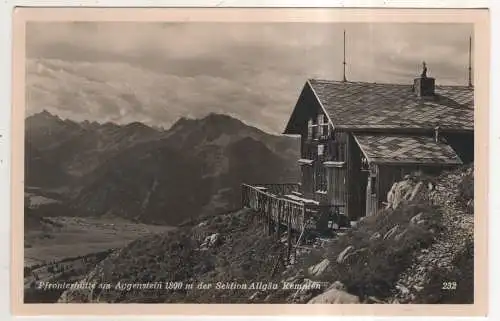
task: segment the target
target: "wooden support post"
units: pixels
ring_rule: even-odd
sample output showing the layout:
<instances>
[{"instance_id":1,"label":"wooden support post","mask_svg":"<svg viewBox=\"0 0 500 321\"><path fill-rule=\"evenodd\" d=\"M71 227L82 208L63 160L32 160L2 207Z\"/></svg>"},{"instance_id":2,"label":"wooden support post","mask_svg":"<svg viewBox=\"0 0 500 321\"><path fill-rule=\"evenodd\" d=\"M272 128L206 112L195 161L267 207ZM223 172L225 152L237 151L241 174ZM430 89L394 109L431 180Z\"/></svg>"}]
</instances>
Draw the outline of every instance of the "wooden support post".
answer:
<instances>
[{"instance_id":1,"label":"wooden support post","mask_svg":"<svg viewBox=\"0 0 500 321\"><path fill-rule=\"evenodd\" d=\"M261 212L262 214L263 221L265 228L266 233L270 232L269 231L269 224L268 220L267 213L264 208Z\"/></svg>"},{"instance_id":2,"label":"wooden support post","mask_svg":"<svg viewBox=\"0 0 500 321\"><path fill-rule=\"evenodd\" d=\"M270 201L271 203L271 198L267 198L266 206L267 220L268 231L268 235L272 235L272 223L271 210Z\"/></svg>"},{"instance_id":3,"label":"wooden support post","mask_svg":"<svg viewBox=\"0 0 500 321\"><path fill-rule=\"evenodd\" d=\"M287 263L289 263L291 252L291 236L292 232L291 225L291 214L289 211L287 214Z\"/></svg>"},{"instance_id":4,"label":"wooden support post","mask_svg":"<svg viewBox=\"0 0 500 321\"><path fill-rule=\"evenodd\" d=\"M294 242L296 244L294 248L293 246L293 262L296 263L297 251L297 247L301 236L300 236L296 234L295 233ZM301 233L302 235L302 232Z\"/></svg>"},{"instance_id":5,"label":"wooden support post","mask_svg":"<svg viewBox=\"0 0 500 321\"><path fill-rule=\"evenodd\" d=\"M284 201L280 200L278 200L278 206L277 211L278 209L277 218L276 237L277 241L278 239L279 241L280 235L281 219L283 214L284 206Z\"/></svg>"},{"instance_id":6,"label":"wooden support post","mask_svg":"<svg viewBox=\"0 0 500 321\"><path fill-rule=\"evenodd\" d=\"M304 204L302 208L302 227L300 235L298 236L296 244L294 250L294 263L296 262L297 252L298 247L299 247L303 236L305 231L306 223L306 214L305 216L306 210L306 205Z\"/></svg>"}]
</instances>

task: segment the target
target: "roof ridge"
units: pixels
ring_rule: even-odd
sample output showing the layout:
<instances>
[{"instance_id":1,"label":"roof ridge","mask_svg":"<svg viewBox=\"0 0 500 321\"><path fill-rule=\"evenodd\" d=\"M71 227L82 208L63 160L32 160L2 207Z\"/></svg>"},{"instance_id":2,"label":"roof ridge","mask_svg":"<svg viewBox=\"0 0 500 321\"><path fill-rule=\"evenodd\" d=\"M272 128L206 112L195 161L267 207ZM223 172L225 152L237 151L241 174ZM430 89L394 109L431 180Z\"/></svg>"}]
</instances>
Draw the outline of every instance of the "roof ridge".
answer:
<instances>
[{"instance_id":1,"label":"roof ridge","mask_svg":"<svg viewBox=\"0 0 500 321\"><path fill-rule=\"evenodd\" d=\"M319 82L329 83L350 84L364 84L381 85L385 85L406 86L410 86L411 88L412 84L410 83L396 83L378 82L358 81L349 81L335 80L316 78L309 78L308 81Z\"/></svg>"},{"instance_id":2,"label":"roof ridge","mask_svg":"<svg viewBox=\"0 0 500 321\"><path fill-rule=\"evenodd\" d=\"M380 82L358 81L346 81L329 79L319 78L308 78L307 81L310 82L317 82L333 84L349 84L372 85L382 85L412 87L414 83L400 83ZM438 88L455 88L468 89L472 91L475 89L465 85L454 85L436 84L435 87Z\"/></svg>"}]
</instances>

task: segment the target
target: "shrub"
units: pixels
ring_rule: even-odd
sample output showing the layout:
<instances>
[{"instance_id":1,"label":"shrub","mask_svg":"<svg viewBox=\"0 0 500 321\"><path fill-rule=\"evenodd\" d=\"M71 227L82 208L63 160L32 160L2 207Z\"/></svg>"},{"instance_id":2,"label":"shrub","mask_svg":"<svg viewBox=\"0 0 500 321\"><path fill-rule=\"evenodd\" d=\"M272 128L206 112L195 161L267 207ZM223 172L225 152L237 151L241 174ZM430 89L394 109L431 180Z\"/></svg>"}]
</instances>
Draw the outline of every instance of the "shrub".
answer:
<instances>
[{"instance_id":1,"label":"shrub","mask_svg":"<svg viewBox=\"0 0 500 321\"><path fill-rule=\"evenodd\" d=\"M427 247L433 242L435 234L441 229L441 213L439 208L429 203L411 203L393 210L385 210L374 216L368 217L361 221L356 228L352 229L345 235L325 249L323 257L327 257L333 265L317 280L332 282L339 280L347 287L347 291L362 298L369 296L375 296L381 298L389 297L401 273L411 265L415 251ZM349 246L353 246L355 254L351 255L347 261L341 264L337 263L338 255ZM398 231L392 236L384 240L384 235L395 226ZM410 220L420 213L420 224L410 223ZM370 239L377 232L382 235L377 239ZM302 262L311 262L307 258Z\"/></svg>"}]
</instances>

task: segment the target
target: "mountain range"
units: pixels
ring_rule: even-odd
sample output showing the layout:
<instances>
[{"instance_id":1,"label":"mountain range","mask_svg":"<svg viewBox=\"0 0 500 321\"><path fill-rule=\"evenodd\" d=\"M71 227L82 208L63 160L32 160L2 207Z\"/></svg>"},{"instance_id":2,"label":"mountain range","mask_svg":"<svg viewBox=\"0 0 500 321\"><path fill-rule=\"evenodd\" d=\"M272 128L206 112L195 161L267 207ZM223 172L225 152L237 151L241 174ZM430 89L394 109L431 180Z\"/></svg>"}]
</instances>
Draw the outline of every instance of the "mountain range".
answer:
<instances>
[{"instance_id":1,"label":"mountain range","mask_svg":"<svg viewBox=\"0 0 500 321\"><path fill-rule=\"evenodd\" d=\"M271 135L227 115L211 114L201 119L180 118L169 130L153 128L139 122L122 125L113 123L79 122L61 118L46 111L26 117L25 137L26 149L25 172L25 185L45 189L65 189L65 204L71 212L81 215L100 216L104 215L117 216L142 222L174 225L198 216L212 215L240 207L240 183L286 183L298 181L298 169L296 162L299 155L299 141L295 138Z\"/></svg>"}]
</instances>

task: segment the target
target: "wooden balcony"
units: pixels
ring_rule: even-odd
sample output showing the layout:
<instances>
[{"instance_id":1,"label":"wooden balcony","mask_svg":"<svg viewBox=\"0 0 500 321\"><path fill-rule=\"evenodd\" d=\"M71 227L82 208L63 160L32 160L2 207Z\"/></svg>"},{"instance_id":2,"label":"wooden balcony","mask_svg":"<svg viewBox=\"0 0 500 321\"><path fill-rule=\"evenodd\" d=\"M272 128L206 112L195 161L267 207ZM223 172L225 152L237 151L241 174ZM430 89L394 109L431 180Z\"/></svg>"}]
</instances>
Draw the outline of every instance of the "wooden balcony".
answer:
<instances>
[{"instance_id":1,"label":"wooden balcony","mask_svg":"<svg viewBox=\"0 0 500 321\"><path fill-rule=\"evenodd\" d=\"M322 204L315 200L306 198L294 187L299 184L270 184L254 185L242 184L242 207L251 208L264 217L267 222L286 226L295 231L314 230L318 231L328 229L330 220L332 228L335 222L338 226L341 215L346 205L332 205Z\"/></svg>"}]
</instances>

